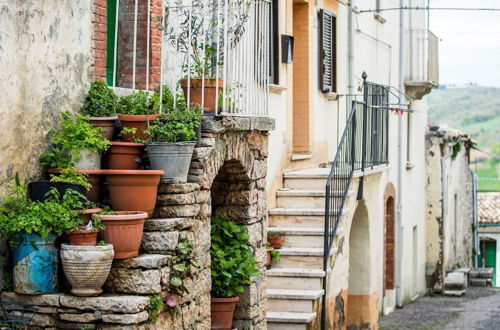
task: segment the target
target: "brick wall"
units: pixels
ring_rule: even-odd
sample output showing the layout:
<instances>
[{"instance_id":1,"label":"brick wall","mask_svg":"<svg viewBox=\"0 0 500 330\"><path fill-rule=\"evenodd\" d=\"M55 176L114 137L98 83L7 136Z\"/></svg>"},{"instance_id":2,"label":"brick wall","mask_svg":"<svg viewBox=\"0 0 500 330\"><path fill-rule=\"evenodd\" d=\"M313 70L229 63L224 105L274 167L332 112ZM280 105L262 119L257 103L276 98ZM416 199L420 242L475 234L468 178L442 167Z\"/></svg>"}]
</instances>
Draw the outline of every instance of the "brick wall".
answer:
<instances>
[{"instance_id":1,"label":"brick wall","mask_svg":"<svg viewBox=\"0 0 500 330\"><path fill-rule=\"evenodd\" d=\"M147 49L148 37L147 33L148 21L148 0L138 0L136 58L136 89L146 89L146 77L149 70L149 89L153 89L159 85L160 79L161 44L162 32L162 9L161 0L150 0L150 29L149 68L147 68ZM135 0L120 0L118 20L117 80L117 87L133 88L133 63ZM101 80L106 81L107 31L107 0L94 0L93 30L93 66L94 80Z\"/></svg>"},{"instance_id":2,"label":"brick wall","mask_svg":"<svg viewBox=\"0 0 500 330\"><path fill-rule=\"evenodd\" d=\"M107 0L95 0L94 3L93 21L92 21L94 29L92 38L93 42L92 49L93 63L92 67L93 71L93 79L106 81L106 66L107 26Z\"/></svg>"}]
</instances>

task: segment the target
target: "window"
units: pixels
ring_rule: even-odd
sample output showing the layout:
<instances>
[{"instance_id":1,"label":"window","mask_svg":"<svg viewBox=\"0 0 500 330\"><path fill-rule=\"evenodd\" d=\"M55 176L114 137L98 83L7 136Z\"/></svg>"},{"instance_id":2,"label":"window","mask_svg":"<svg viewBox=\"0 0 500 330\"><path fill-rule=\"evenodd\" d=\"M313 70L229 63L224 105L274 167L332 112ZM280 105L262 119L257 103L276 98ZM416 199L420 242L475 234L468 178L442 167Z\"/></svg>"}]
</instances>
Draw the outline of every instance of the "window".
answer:
<instances>
[{"instance_id":1,"label":"window","mask_svg":"<svg viewBox=\"0 0 500 330\"><path fill-rule=\"evenodd\" d=\"M269 59L269 74L270 76L269 83L279 85L279 39L279 16L278 12L279 0L272 0L269 15L270 19L269 32L269 50L270 54Z\"/></svg>"},{"instance_id":2,"label":"window","mask_svg":"<svg viewBox=\"0 0 500 330\"><path fill-rule=\"evenodd\" d=\"M323 93L335 92L337 88L336 83L336 16L332 13L325 10L320 10L319 15L319 87Z\"/></svg>"}]
</instances>

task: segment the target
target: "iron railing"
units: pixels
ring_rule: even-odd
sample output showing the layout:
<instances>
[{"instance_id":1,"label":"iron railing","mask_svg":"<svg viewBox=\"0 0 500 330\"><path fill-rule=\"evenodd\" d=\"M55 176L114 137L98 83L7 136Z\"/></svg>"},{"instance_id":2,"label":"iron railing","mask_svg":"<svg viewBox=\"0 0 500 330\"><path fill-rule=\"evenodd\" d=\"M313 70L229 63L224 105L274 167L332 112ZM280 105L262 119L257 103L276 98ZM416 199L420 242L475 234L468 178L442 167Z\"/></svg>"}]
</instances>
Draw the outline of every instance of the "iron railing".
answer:
<instances>
[{"instance_id":1,"label":"iron railing","mask_svg":"<svg viewBox=\"0 0 500 330\"><path fill-rule=\"evenodd\" d=\"M352 180L355 172L364 170L388 163L389 103L390 90L388 86L371 83L365 80L363 84L363 101L353 101L351 110L332 165L326 184L325 207L324 236L323 270L325 271L325 277L323 281L324 297L322 303L322 314L321 318L322 330L326 325L326 313L327 277L329 266L329 257L340 220L342 216ZM361 178L358 194L358 199L362 199L363 185L363 178Z\"/></svg>"}]
</instances>

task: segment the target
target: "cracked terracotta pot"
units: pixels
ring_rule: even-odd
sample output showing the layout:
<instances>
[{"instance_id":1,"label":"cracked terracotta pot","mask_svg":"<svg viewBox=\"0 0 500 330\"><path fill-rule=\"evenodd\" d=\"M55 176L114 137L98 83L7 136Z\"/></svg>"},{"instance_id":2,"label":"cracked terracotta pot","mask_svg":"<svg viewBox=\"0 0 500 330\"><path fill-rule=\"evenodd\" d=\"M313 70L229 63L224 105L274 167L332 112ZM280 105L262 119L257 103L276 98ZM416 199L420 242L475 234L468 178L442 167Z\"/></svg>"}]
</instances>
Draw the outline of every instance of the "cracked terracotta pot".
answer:
<instances>
[{"instance_id":1,"label":"cracked terracotta pot","mask_svg":"<svg viewBox=\"0 0 500 330\"><path fill-rule=\"evenodd\" d=\"M138 252L140 247L143 231L144 221L148 216L146 212L132 211L120 211L113 215L99 215L104 226L103 234L105 242L113 245L115 253L114 258L117 259L121 259L130 258L138 256Z\"/></svg>"},{"instance_id":2,"label":"cracked terracotta pot","mask_svg":"<svg viewBox=\"0 0 500 330\"><path fill-rule=\"evenodd\" d=\"M160 178L165 172L161 170L105 170L110 198L111 208L116 211L138 211L147 212L149 218L153 214L156 204L158 184L160 183Z\"/></svg>"},{"instance_id":3,"label":"cracked terracotta pot","mask_svg":"<svg viewBox=\"0 0 500 330\"><path fill-rule=\"evenodd\" d=\"M132 170L140 168L145 145L141 143L123 142L111 142L111 145L109 149L107 154L108 166L111 169L128 169Z\"/></svg>"},{"instance_id":4,"label":"cracked terracotta pot","mask_svg":"<svg viewBox=\"0 0 500 330\"><path fill-rule=\"evenodd\" d=\"M136 130L135 134L122 134L122 139L126 142L131 142L134 137L140 140L144 140L148 137L142 132L148 127L148 123L160 117L160 114L138 115L131 115L119 114L118 118L121 124L121 128L131 128L129 129L135 128Z\"/></svg>"}]
</instances>

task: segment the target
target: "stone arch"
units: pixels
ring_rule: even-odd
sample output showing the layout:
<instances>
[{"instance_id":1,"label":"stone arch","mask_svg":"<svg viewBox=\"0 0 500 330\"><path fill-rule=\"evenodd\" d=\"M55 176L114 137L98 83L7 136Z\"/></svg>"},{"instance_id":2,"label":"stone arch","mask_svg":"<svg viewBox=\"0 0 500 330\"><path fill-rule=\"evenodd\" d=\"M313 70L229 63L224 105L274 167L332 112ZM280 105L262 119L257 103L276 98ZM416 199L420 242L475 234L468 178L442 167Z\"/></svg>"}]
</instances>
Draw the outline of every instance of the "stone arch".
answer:
<instances>
[{"instance_id":1,"label":"stone arch","mask_svg":"<svg viewBox=\"0 0 500 330\"><path fill-rule=\"evenodd\" d=\"M395 205L396 192L393 183L388 183L385 189L384 196L384 270L383 293L384 297L387 290L393 290L395 287L395 232L396 226Z\"/></svg>"},{"instance_id":2,"label":"stone arch","mask_svg":"<svg viewBox=\"0 0 500 330\"><path fill-rule=\"evenodd\" d=\"M378 323L377 293L372 291L373 284L371 278L373 274L372 269L370 225L368 210L364 201L360 201L354 214L351 226L349 240L349 264L347 314L347 327L362 328L366 327L375 328Z\"/></svg>"}]
</instances>

